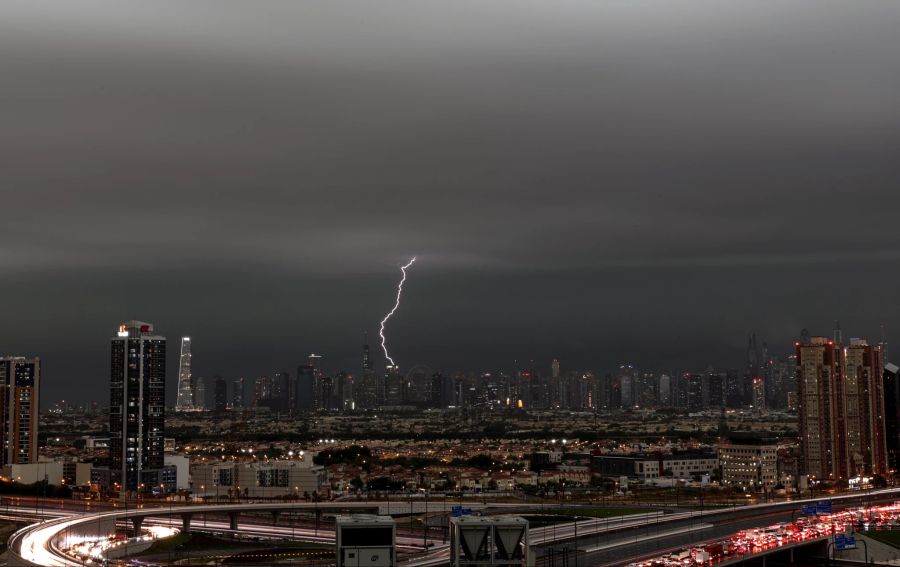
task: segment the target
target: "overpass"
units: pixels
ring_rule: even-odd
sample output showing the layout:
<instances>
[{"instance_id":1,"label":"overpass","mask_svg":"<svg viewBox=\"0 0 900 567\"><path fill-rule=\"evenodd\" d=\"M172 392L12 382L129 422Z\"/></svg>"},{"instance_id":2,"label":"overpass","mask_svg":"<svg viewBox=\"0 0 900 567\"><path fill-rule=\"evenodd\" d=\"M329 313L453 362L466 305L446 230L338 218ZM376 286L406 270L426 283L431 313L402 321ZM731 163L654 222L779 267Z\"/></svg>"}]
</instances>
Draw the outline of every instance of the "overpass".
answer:
<instances>
[{"instance_id":1,"label":"overpass","mask_svg":"<svg viewBox=\"0 0 900 567\"><path fill-rule=\"evenodd\" d=\"M196 518L214 514L228 517L228 530L235 531L241 528L241 514L268 513L276 525L281 514L298 512L357 513L373 513L389 515L436 513L448 513L448 502L409 499L389 501L287 502L210 504L124 509L56 518L18 530L9 540L9 565L13 567L36 565L71 567L82 564L61 553L74 538L105 537L114 532L117 524L125 521L138 534L147 519L166 517L180 520L181 528L186 533L196 528ZM775 521L773 517L788 516L801 506L819 500L818 498L706 511L692 511L663 514L656 512L610 519L589 519L532 529L530 537L534 548L546 548L571 542L576 554L585 558L585 564L605 564L610 559L644 556L675 545L680 545ZM831 497L837 508L900 498L900 488ZM523 508L522 504L472 503L466 505L474 510L514 510ZM447 562L446 558L435 555L417 560L416 565L439 565ZM590 546L590 538L596 538L597 545Z\"/></svg>"}]
</instances>

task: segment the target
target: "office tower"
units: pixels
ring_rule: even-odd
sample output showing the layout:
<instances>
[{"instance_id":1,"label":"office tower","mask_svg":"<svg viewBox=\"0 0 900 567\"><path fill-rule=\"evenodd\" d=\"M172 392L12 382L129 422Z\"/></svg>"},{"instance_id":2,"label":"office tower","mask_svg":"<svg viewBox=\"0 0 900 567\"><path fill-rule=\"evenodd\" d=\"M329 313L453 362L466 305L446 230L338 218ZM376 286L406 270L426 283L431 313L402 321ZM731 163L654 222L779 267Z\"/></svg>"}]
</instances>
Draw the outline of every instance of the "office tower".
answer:
<instances>
[{"instance_id":1,"label":"office tower","mask_svg":"<svg viewBox=\"0 0 900 567\"><path fill-rule=\"evenodd\" d=\"M658 406L658 397L659 381L655 373L649 372L643 372L636 375L635 380L634 394L635 398L635 405L642 408L654 408Z\"/></svg>"},{"instance_id":2,"label":"office tower","mask_svg":"<svg viewBox=\"0 0 900 567\"><path fill-rule=\"evenodd\" d=\"M232 408L237 409L243 408L244 377L240 377L240 378L233 380L232 387Z\"/></svg>"},{"instance_id":3,"label":"office tower","mask_svg":"<svg viewBox=\"0 0 900 567\"><path fill-rule=\"evenodd\" d=\"M364 333L363 355L362 362L362 366L363 370L374 370L371 360L370 355L370 350L367 338L367 333Z\"/></svg>"},{"instance_id":4,"label":"office tower","mask_svg":"<svg viewBox=\"0 0 900 567\"><path fill-rule=\"evenodd\" d=\"M407 374L405 378L407 397L406 402L421 405L427 404L429 400L430 383L430 379L433 372L427 367L423 365L416 365ZM496 380L489 374L486 376L488 383L497 386Z\"/></svg>"},{"instance_id":5,"label":"office tower","mask_svg":"<svg viewBox=\"0 0 900 567\"><path fill-rule=\"evenodd\" d=\"M726 407L731 408L739 408L743 406L744 393L743 388L743 381L741 375L737 369L730 369L726 371L725 399Z\"/></svg>"},{"instance_id":6,"label":"office tower","mask_svg":"<svg viewBox=\"0 0 900 567\"><path fill-rule=\"evenodd\" d=\"M887 463L885 437L885 419L883 377L884 369L879 345L870 345L863 339L852 338L849 345L845 350L846 371L844 375L846 382L844 399L846 407L846 424L849 464L849 475L854 476L862 476L886 473Z\"/></svg>"},{"instance_id":7,"label":"office tower","mask_svg":"<svg viewBox=\"0 0 900 567\"><path fill-rule=\"evenodd\" d=\"M519 370L516 374L516 383L515 388L517 396L516 405L520 405L527 408L531 408L532 378L532 374L527 370ZM447 404L454 405L452 400L453 396L451 396Z\"/></svg>"},{"instance_id":8,"label":"office tower","mask_svg":"<svg viewBox=\"0 0 900 567\"><path fill-rule=\"evenodd\" d=\"M753 382L755 378L762 377L764 364L762 360L763 356L755 333L752 332L748 340L747 357L747 368L743 388L743 396L742 405L753 404Z\"/></svg>"},{"instance_id":9,"label":"office tower","mask_svg":"<svg viewBox=\"0 0 900 567\"><path fill-rule=\"evenodd\" d=\"M727 373L717 372L711 367L707 371L705 378L703 397L704 395L704 407L710 409L720 409L725 407L726 390L727 382Z\"/></svg>"},{"instance_id":10,"label":"office tower","mask_svg":"<svg viewBox=\"0 0 900 567\"><path fill-rule=\"evenodd\" d=\"M109 419L110 437L109 457L114 482L121 483L122 492L138 490L141 486L143 475L150 471L159 471L164 465L166 339L154 333L153 324L133 320L120 325L116 334L111 340L110 409Z\"/></svg>"},{"instance_id":11,"label":"office tower","mask_svg":"<svg viewBox=\"0 0 900 567\"><path fill-rule=\"evenodd\" d=\"M388 365L386 368L386 372L384 381L385 385L385 390L384 405L389 406L398 406L403 404L404 400L404 394L403 381L400 375L400 370L398 366Z\"/></svg>"},{"instance_id":12,"label":"office tower","mask_svg":"<svg viewBox=\"0 0 900 567\"><path fill-rule=\"evenodd\" d=\"M179 364L179 369L177 389L176 410L183 411L188 411L194 409L195 403L204 401L196 399L194 384L192 380L191 337L182 337Z\"/></svg>"},{"instance_id":13,"label":"office tower","mask_svg":"<svg viewBox=\"0 0 900 567\"><path fill-rule=\"evenodd\" d=\"M254 406L257 407L265 406L267 401L271 398L271 379L267 376L261 376L256 378L254 385Z\"/></svg>"},{"instance_id":14,"label":"office tower","mask_svg":"<svg viewBox=\"0 0 900 567\"><path fill-rule=\"evenodd\" d=\"M221 415L225 413L227 406L227 382L220 376L216 376L214 379L214 403L213 408L215 413Z\"/></svg>"},{"instance_id":15,"label":"office tower","mask_svg":"<svg viewBox=\"0 0 900 567\"><path fill-rule=\"evenodd\" d=\"M635 376L635 370L633 365L621 365L618 372L619 398L621 408L632 408L635 404L634 388Z\"/></svg>"},{"instance_id":16,"label":"office tower","mask_svg":"<svg viewBox=\"0 0 900 567\"><path fill-rule=\"evenodd\" d=\"M285 371L273 372L271 387L271 393L267 405L272 411L285 412L290 408L289 403L291 384L291 378L289 373Z\"/></svg>"},{"instance_id":17,"label":"office tower","mask_svg":"<svg viewBox=\"0 0 900 567\"><path fill-rule=\"evenodd\" d=\"M2 447L0 454L0 465L37 463L38 423L40 385L40 358L4 357L0 359L0 410L2 414L0 421L0 440Z\"/></svg>"},{"instance_id":18,"label":"office tower","mask_svg":"<svg viewBox=\"0 0 900 567\"><path fill-rule=\"evenodd\" d=\"M355 409L354 396L354 379L352 374L342 370L337 377L337 383L338 387L337 400L340 411L352 411Z\"/></svg>"},{"instance_id":19,"label":"office tower","mask_svg":"<svg viewBox=\"0 0 900 567\"><path fill-rule=\"evenodd\" d=\"M704 374L698 373L684 373L679 390L679 405L691 412L696 412L704 409L703 400L703 390Z\"/></svg>"},{"instance_id":20,"label":"office tower","mask_svg":"<svg viewBox=\"0 0 900 567\"><path fill-rule=\"evenodd\" d=\"M315 405L315 368L308 363L298 367L297 374L295 405L293 409L299 412L305 412L313 410Z\"/></svg>"},{"instance_id":21,"label":"office tower","mask_svg":"<svg viewBox=\"0 0 900 567\"><path fill-rule=\"evenodd\" d=\"M323 374L318 380L317 394L318 400L317 409L329 411L335 409L336 389L334 377L328 374Z\"/></svg>"},{"instance_id":22,"label":"office tower","mask_svg":"<svg viewBox=\"0 0 900 567\"><path fill-rule=\"evenodd\" d=\"M752 382L753 404L754 409L761 411L766 410L766 395L765 380L761 377L755 377Z\"/></svg>"},{"instance_id":23,"label":"office tower","mask_svg":"<svg viewBox=\"0 0 900 567\"><path fill-rule=\"evenodd\" d=\"M896 473L900 468L900 367L892 363L884 363L884 388L885 433L888 473Z\"/></svg>"},{"instance_id":24,"label":"office tower","mask_svg":"<svg viewBox=\"0 0 900 567\"><path fill-rule=\"evenodd\" d=\"M553 358L551 365L551 373L549 383L549 400L548 398L549 407L554 408L559 408L564 406L563 401L565 397L562 391L563 387L561 383L560 364L559 359Z\"/></svg>"},{"instance_id":25,"label":"office tower","mask_svg":"<svg viewBox=\"0 0 900 567\"><path fill-rule=\"evenodd\" d=\"M672 387L670 374L660 374L659 383L659 399L658 403L660 407L672 407Z\"/></svg>"},{"instance_id":26,"label":"office tower","mask_svg":"<svg viewBox=\"0 0 900 567\"><path fill-rule=\"evenodd\" d=\"M580 405L581 409L597 409L596 389L595 384L596 380L595 375L591 372L586 372L581 374L578 384L580 392Z\"/></svg>"},{"instance_id":27,"label":"office tower","mask_svg":"<svg viewBox=\"0 0 900 567\"><path fill-rule=\"evenodd\" d=\"M193 398L194 402L194 409L199 410L203 410L207 409L206 386L206 379L202 377L192 377L194 388Z\"/></svg>"}]
</instances>

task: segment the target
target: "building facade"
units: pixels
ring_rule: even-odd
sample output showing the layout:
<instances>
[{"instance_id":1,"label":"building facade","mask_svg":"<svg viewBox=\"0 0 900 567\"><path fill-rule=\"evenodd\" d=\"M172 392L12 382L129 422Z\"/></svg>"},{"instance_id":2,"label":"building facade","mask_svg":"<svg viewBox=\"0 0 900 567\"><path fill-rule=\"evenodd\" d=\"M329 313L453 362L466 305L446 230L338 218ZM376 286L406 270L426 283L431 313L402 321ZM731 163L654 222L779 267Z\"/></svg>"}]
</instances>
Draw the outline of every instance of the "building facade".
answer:
<instances>
[{"instance_id":1,"label":"building facade","mask_svg":"<svg viewBox=\"0 0 900 567\"><path fill-rule=\"evenodd\" d=\"M799 427L801 454L801 473L813 480L834 481L864 475L882 475L888 473L885 429L884 372L881 348L860 339L851 339L850 346L844 347L837 340L824 337L807 337L796 343Z\"/></svg>"},{"instance_id":2,"label":"building facade","mask_svg":"<svg viewBox=\"0 0 900 567\"><path fill-rule=\"evenodd\" d=\"M155 334L153 325L145 322L132 320L119 326L117 333L111 340L110 409L109 415L111 480L117 484L122 492L146 489L143 477L146 472L162 470L164 463L165 389L166 361L166 338Z\"/></svg>"},{"instance_id":3,"label":"building facade","mask_svg":"<svg viewBox=\"0 0 900 567\"><path fill-rule=\"evenodd\" d=\"M773 440L757 439L729 440L718 448L718 456L722 482L726 484L734 484L745 487L754 488L764 487L769 489L773 488L778 481L777 458L777 446Z\"/></svg>"},{"instance_id":4,"label":"building facade","mask_svg":"<svg viewBox=\"0 0 900 567\"><path fill-rule=\"evenodd\" d=\"M302 460L276 460L265 462L242 463L228 462L198 465L192 469L192 492L199 497L236 497L263 498L304 497L315 493L322 494L327 491L328 477L324 467L312 464L311 455Z\"/></svg>"},{"instance_id":5,"label":"building facade","mask_svg":"<svg viewBox=\"0 0 900 567\"><path fill-rule=\"evenodd\" d=\"M2 357L0 361L0 417L0 440L2 447L0 454L0 465L29 464L37 461L38 423L41 365L39 358L11 357Z\"/></svg>"},{"instance_id":6,"label":"building facade","mask_svg":"<svg viewBox=\"0 0 900 567\"><path fill-rule=\"evenodd\" d=\"M182 411L188 411L194 409L195 405L195 389L192 377L192 365L191 342L190 337L182 337L181 342L181 348L179 362L179 370L177 392L176 409Z\"/></svg>"}]
</instances>

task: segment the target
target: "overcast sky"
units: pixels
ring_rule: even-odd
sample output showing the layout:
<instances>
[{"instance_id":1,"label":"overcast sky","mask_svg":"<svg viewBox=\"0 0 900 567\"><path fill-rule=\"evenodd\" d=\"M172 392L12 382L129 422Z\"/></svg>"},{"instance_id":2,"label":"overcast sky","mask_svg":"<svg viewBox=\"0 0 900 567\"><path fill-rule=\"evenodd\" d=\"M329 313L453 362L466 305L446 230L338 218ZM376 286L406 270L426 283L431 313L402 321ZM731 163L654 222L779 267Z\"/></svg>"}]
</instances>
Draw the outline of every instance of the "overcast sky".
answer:
<instances>
[{"instance_id":1,"label":"overcast sky","mask_svg":"<svg viewBox=\"0 0 900 567\"><path fill-rule=\"evenodd\" d=\"M170 394L174 394L179 335L193 336L196 374L251 377L295 367L311 351L323 353L328 368L358 371L362 331L374 333L391 304L401 265L416 254L401 307L388 327L392 355L405 369L419 363L445 371L506 368L527 359L546 369L557 355L565 369L607 370L624 361L652 370L742 366L747 335L754 330L783 352L802 328L829 334L832 320L841 319L846 334L878 338L881 323L899 344L900 206L900 6L897 2L763 1L355 1L28 2L0 6L0 313L0 351L44 358L44 404L60 398L108 400L109 338L119 321L139 317L170 338Z\"/></svg>"}]
</instances>

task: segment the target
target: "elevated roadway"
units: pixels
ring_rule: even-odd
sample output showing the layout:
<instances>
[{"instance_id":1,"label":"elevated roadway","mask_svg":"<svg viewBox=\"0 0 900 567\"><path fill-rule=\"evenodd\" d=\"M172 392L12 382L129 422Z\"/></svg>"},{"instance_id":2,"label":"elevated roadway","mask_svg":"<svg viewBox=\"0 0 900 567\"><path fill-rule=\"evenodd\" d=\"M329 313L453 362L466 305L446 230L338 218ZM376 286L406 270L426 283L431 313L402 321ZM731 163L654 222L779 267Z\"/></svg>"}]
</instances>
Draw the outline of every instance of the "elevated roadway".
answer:
<instances>
[{"instance_id":1,"label":"elevated roadway","mask_svg":"<svg viewBox=\"0 0 900 567\"><path fill-rule=\"evenodd\" d=\"M72 567L82 564L61 552L71 538L112 533L117 524L128 523L138 531L148 522L168 522L187 532L193 529L251 532L257 535L333 542L333 533L326 530L308 530L276 525L280 514L299 512L410 514L449 512L450 503L410 499L390 501L366 501L213 504L123 509L90 513L47 509L39 510L47 520L18 531L9 540L9 565L13 567L37 565ZM641 557L654 556L668 549L735 533L740 530L790 520L799 507L819 500L815 498L724 509L667 513L656 512L606 519L588 519L532 529L530 538L540 563L549 564L550 556L567 546L583 565L622 565ZM830 497L836 508L888 501L900 497L900 488ZM434 548L409 561L411 567L448 564L447 549L433 540ZM494 512L538 507L520 504L472 503L465 506L474 510L489 508ZM242 525L242 514L270 513L274 526ZM423 536L398 537L398 545L422 547ZM214 514L228 518L228 522L214 521L201 528L196 519ZM6 513L24 513L26 508L7 507Z\"/></svg>"}]
</instances>

